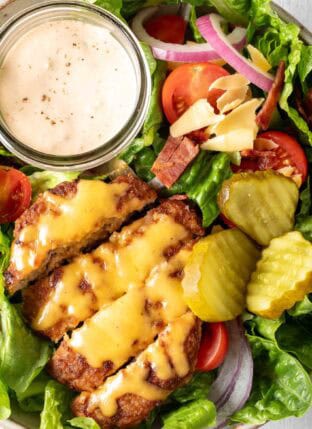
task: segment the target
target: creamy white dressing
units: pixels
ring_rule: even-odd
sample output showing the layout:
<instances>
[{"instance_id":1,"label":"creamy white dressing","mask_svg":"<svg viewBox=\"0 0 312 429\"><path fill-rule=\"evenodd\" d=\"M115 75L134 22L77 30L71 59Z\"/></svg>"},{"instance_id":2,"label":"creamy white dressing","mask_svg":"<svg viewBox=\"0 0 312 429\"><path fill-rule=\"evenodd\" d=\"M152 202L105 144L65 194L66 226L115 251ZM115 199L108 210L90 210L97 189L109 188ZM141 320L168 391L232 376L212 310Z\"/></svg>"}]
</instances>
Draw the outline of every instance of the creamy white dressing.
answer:
<instances>
[{"instance_id":1,"label":"creamy white dressing","mask_svg":"<svg viewBox=\"0 0 312 429\"><path fill-rule=\"evenodd\" d=\"M133 113L137 102L138 84L134 66L125 49L107 29L83 21L62 19L39 25L21 37L10 49L0 68L0 112L5 123L13 136L26 145L44 153L56 155L73 155L83 153L99 147L117 134L127 122Z\"/></svg>"}]
</instances>

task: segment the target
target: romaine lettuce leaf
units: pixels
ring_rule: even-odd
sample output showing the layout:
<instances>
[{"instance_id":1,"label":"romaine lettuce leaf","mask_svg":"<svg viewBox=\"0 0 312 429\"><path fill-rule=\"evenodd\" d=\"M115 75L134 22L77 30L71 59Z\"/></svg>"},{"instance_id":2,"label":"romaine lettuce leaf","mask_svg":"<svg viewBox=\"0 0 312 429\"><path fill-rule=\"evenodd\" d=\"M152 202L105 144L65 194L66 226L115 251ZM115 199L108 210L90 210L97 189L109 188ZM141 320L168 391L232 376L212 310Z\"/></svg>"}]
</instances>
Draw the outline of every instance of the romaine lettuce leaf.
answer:
<instances>
[{"instance_id":1,"label":"romaine lettuce leaf","mask_svg":"<svg viewBox=\"0 0 312 429\"><path fill-rule=\"evenodd\" d=\"M293 317L297 317L305 315L311 313L312 315L312 302L311 300L312 296L307 295L303 300L295 304L295 305L292 309L288 310L288 314Z\"/></svg>"},{"instance_id":2,"label":"romaine lettuce leaf","mask_svg":"<svg viewBox=\"0 0 312 429\"><path fill-rule=\"evenodd\" d=\"M250 6L251 0L211 0L212 5L217 9L220 14L230 22L234 24L243 25L247 25L248 21L248 13Z\"/></svg>"},{"instance_id":3,"label":"romaine lettuce leaf","mask_svg":"<svg viewBox=\"0 0 312 429\"><path fill-rule=\"evenodd\" d=\"M11 413L10 401L6 385L5 385L1 379L0 380L0 421L5 420L9 418Z\"/></svg>"},{"instance_id":4,"label":"romaine lettuce leaf","mask_svg":"<svg viewBox=\"0 0 312 429\"><path fill-rule=\"evenodd\" d=\"M118 17L123 19L121 15L121 9L123 4L123 0L83 0L89 3L94 4L107 10L112 13Z\"/></svg>"},{"instance_id":5,"label":"romaine lettuce leaf","mask_svg":"<svg viewBox=\"0 0 312 429\"><path fill-rule=\"evenodd\" d=\"M44 406L43 410L41 414L41 420L40 429L63 429L66 421L72 417L70 411L70 403L73 397L73 392L69 391L69 389L53 380L47 384L45 391L45 397Z\"/></svg>"},{"instance_id":6,"label":"romaine lettuce leaf","mask_svg":"<svg viewBox=\"0 0 312 429\"><path fill-rule=\"evenodd\" d=\"M304 189L300 195L300 209L296 217L295 229L301 232L307 240L312 241L312 203L311 194L310 177L306 184Z\"/></svg>"},{"instance_id":7,"label":"romaine lettuce leaf","mask_svg":"<svg viewBox=\"0 0 312 429\"><path fill-rule=\"evenodd\" d=\"M52 350L51 349L49 343L34 335L33 333L25 324L20 313L18 306L10 303L7 298L3 296L1 306L1 329L0 352L0 378L13 390L17 393L25 392L26 390L44 367L49 359Z\"/></svg>"},{"instance_id":8,"label":"romaine lettuce leaf","mask_svg":"<svg viewBox=\"0 0 312 429\"><path fill-rule=\"evenodd\" d=\"M287 323L282 324L276 332L276 340L280 348L296 356L301 363L310 370L312 369L312 313L297 317L288 317Z\"/></svg>"},{"instance_id":9,"label":"romaine lettuce leaf","mask_svg":"<svg viewBox=\"0 0 312 429\"><path fill-rule=\"evenodd\" d=\"M4 232L4 226L0 226L0 278L4 271L7 267L9 263L10 253L10 247L11 241L7 233ZM1 278L0 279L0 297L2 293L3 295L3 286Z\"/></svg>"},{"instance_id":10,"label":"romaine lettuce leaf","mask_svg":"<svg viewBox=\"0 0 312 429\"><path fill-rule=\"evenodd\" d=\"M211 371L209 372L199 372L195 373L191 381L184 386L178 389L172 394L171 393L170 399L179 403L183 403L190 402L195 400L207 398L211 385L215 378L215 373Z\"/></svg>"},{"instance_id":11,"label":"romaine lettuce leaf","mask_svg":"<svg viewBox=\"0 0 312 429\"><path fill-rule=\"evenodd\" d=\"M306 93L309 87L311 88L312 86L312 82L310 81L308 87L308 80L310 76L311 78L312 68L312 46L303 45L301 51L301 58L298 67L298 72L302 87L304 93Z\"/></svg>"},{"instance_id":12,"label":"romaine lettuce leaf","mask_svg":"<svg viewBox=\"0 0 312 429\"><path fill-rule=\"evenodd\" d=\"M44 192L45 190L53 188L59 184L65 181L73 181L79 176L80 172L65 172L43 171L38 171L28 176L32 186L33 198L37 197L39 193Z\"/></svg>"},{"instance_id":13,"label":"romaine lettuce leaf","mask_svg":"<svg viewBox=\"0 0 312 429\"><path fill-rule=\"evenodd\" d=\"M232 421L241 423L252 424L263 424L269 420L277 420L291 416L301 416L308 410L312 403L312 384L309 376L303 367L297 359L279 348L275 342L258 336L248 335L248 339L252 349L255 368L252 392L250 397L245 406L232 417Z\"/></svg>"},{"instance_id":14,"label":"romaine lettuce leaf","mask_svg":"<svg viewBox=\"0 0 312 429\"><path fill-rule=\"evenodd\" d=\"M230 160L228 155L224 153L214 153L206 151L201 151L193 163L187 168L185 172L170 190L170 194L187 194L189 198L196 202L202 211L203 217L203 226L208 227L216 218L219 214L219 210L217 204L217 195L224 180L225 180L231 176Z\"/></svg>"},{"instance_id":15,"label":"romaine lettuce leaf","mask_svg":"<svg viewBox=\"0 0 312 429\"><path fill-rule=\"evenodd\" d=\"M162 417L164 424L163 429L200 429L204 427L211 427L215 424L216 420L216 409L214 404L210 401L206 399L199 399L188 403Z\"/></svg>"},{"instance_id":16,"label":"romaine lettuce leaf","mask_svg":"<svg viewBox=\"0 0 312 429\"><path fill-rule=\"evenodd\" d=\"M286 62L285 81L284 88L279 103L280 107L285 111L298 130L303 141L312 145L312 133L308 125L298 112L292 105L292 97L294 90L295 81L297 74L301 75L301 85L306 88L306 80L311 70L311 61L309 56L310 48L307 51L299 37L300 30L298 26L292 23L284 23L273 10L270 5L270 0L251 0L250 17L247 34L249 42L253 44L260 49L273 67L277 66L282 59Z\"/></svg>"},{"instance_id":17,"label":"romaine lettuce leaf","mask_svg":"<svg viewBox=\"0 0 312 429\"><path fill-rule=\"evenodd\" d=\"M153 84L150 102L149 109L143 127L143 133L144 145L147 146L153 144L154 139L159 128L163 121L163 113L161 103L161 91L164 80L165 80L167 68L166 63L158 61L157 66L153 75Z\"/></svg>"},{"instance_id":18,"label":"romaine lettuce leaf","mask_svg":"<svg viewBox=\"0 0 312 429\"><path fill-rule=\"evenodd\" d=\"M41 372L33 381L30 385L24 392L20 392L16 394L16 399L20 408L26 412L41 412L43 408L44 404L44 398L45 390L47 383L52 379L45 372Z\"/></svg>"},{"instance_id":19,"label":"romaine lettuce leaf","mask_svg":"<svg viewBox=\"0 0 312 429\"><path fill-rule=\"evenodd\" d=\"M68 421L68 422L71 426L75 428L86 429L100 429L99 425L96 423L94 419L85 417L77 417Z\"/></svg>"}]
</instances>

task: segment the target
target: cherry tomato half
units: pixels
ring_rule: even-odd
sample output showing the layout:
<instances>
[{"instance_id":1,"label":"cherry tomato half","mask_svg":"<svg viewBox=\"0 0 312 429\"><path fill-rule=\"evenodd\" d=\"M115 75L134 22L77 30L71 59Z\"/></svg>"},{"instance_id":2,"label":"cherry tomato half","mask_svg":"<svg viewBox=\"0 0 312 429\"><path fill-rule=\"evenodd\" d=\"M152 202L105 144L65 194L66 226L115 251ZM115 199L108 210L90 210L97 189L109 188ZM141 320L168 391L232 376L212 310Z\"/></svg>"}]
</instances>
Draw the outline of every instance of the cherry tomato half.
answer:
<instances>
[{"instance_id":1,"label":"cherry tomato half","mask_svg":"<svg viewBox=\"0 0 312 429\"><path fill-rule=\"evenodd\" d=\"M21 172L13 168L2 166L0 166L0 223L14 222L29 206L31 201L32 189L29 179Z\"/></svg>"},{"instance_id":2,"label":"cherry tomato half","mask_svg":"<svg viewBox=\"0 0 312 429\"><path fill-rule=\"evenodd\" d=\"M277 147L269 150L257 151L252 150L245 153L243 153L242 164L238 167L233 167L234 172L248 171L265 170L271 169L276 170L286 167L292 167L294 171L293 171L292 176L300 175L302 184L306 180L308 173L308 162L304 150L295 138L281 131L268 131L258 135L258 138L269 140L276 144Z\"/></svg>"},{"instance_id":3,"label":"cherry tomato half","mask_svg":"<svg viewBox=\"0 0 312 429\"><path fill-rule=\"evenodd\" d=\"M192 105L201 98L206 98L215 108L217 99L222 95L224 91L216 89L209 91L209 87L216 79L229 74L225 69L218 65L210 63L197 63L195 64L185 64L180 66L171 72L165 81L162 92L162 102L164 112L170 124L174 122Z\"/></svg>"},{"instance_id":4,"label":"cherry tomato half","mask_svg":"<svg viewBox=\"0 0 312 429\"><path fill-rule=\"evenodd\" d=\"M161 41L169 43L182 44L184 43L186 28L187 25L185 21L181 16L175 15L163 15L159 16L153 17L145 23L145 29L149 35Z\"/></svg>"},{"instance_id":5,"label":"cherry tomato half","mask_svg":"<svg viewBox=\"0 0 312 429\"><path fill-rule=\"evenodd\" d=\"M224 323L221 322L217 323L208 323L204 325L203 330L202 338L200 347L197 364L196 368L201 371L210 371L220 366L223 362L227 353L229 343L227 330Z\"/></svg>"}]
</instances>

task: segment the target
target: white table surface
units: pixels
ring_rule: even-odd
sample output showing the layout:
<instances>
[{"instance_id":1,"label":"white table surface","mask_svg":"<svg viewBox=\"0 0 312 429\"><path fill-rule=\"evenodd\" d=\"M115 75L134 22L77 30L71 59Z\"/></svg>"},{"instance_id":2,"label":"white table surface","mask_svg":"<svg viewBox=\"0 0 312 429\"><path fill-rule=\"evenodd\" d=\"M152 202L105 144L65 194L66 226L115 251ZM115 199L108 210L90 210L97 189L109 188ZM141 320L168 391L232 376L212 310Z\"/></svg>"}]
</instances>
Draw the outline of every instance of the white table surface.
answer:
<instances>
[{"instance_id":1,"label":"white table surface","mask_svg":"<svg viewBox=\"0 0 312 429\"><path fill-rule=\"evenodd\" d=\"M275 3L277 3L294 16L307 28L312 32L312 0L275 0ZM270 423L265 425L265 429L312 429L312 409L307 415L302 418L298 419L295 418L287 419L281 422ZM6 3L6 0L0 0L0 4ZM4 428L1 423L0 424L0 428Z\"/></svg>"}]
</instances>

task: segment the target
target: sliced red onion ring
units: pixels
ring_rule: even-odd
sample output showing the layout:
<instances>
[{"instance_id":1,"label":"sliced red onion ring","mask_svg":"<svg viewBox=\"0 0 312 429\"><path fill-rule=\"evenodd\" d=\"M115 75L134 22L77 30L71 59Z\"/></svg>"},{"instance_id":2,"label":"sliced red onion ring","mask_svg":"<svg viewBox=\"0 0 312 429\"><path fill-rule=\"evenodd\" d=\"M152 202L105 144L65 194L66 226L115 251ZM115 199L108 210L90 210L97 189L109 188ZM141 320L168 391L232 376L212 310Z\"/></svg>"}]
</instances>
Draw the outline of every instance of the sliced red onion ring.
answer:
<instances>
[{"instance_id":1,"label":"sliced red onion ring","mask_svg":"<svg viewBox=\"0 0 312 429\"><path fill-rule=\"evenodd\" d=\"M243 406L249 398L252 386L253 372L253 361L250 348L246 340L241 342L241 347L242 359L239 373L238 373L234 388L226 403L221 407L218 410L217 422L216 429L221 429L227 426L228 420L230 416L243 407Z\"/></svg>"},{"instance_id":2,"label":"sliced red onion ring","mask_svg":"<svg viewBox=\"0 0 312 429\"><path fill-rule=\"evenodd\" d=\"M228 37L223 32L220 25L223 20L224 19L220 16L214 13L200 17L197 21L197 25L202 35L210 44L215 51L232 67L238 72L245 76L247 79L264 91L269 92L270 89L273 83L274 78L271 74L264 72L258 67L254 65L238 52L231 44Z\"/></svg>"},{"instance_id":3,"label":"sliced red onion ring","mask_svg":"<svg viewBox=\"0 0 312 429\"><path fill-rule=\"evenodd\" d=\"M226 323L229 337L229 350L225 360L218 374L217 378L212 385L209 394L208 398L215 404L217 408L221 407L227 400L234 388L236 378L240 368L241 360L241 352L240 348L242 335L241 331L241 327L237 319L236 320Z\"/></svg>"},{"instance_id":4,"label":"sliced red onion ring","mask_svg":"<svg viewBox=\"0 0 312 429\"><path fill-rule=\"evenodd\" d=\"M211 387L208 398L214 402L218 410L217 423L214 429L221 429L226 427L230 416L243 407L251 392L253 375L253 361L250 348L246 338L244 334L244 330L241 321L239 319L227 323L229 338L229 352L220 370L217 378Z\"/></svg>"},{"instance_id":5,"label":"sliced red onion ring","mask_svg":"<svg viewBox=\"0 0 312 429\"><path fill-rule=\"evenodd\" d=\"M221 59L220 55L213 49L209 43L199 44L185 45L166 43L150 36L146 31L144 27L144 22L153 16L159 11L159 7L153 7L145 8L136 15L132 23L132 29L138 38L149 45L152 49L155 58L166 61L189 63L188 62L203 62ZM241 50L244 46L246 41L246 29L237 26L230 34L226 36L229 44L233 45L233 49Z\"/></svg>"}]
</instances>

